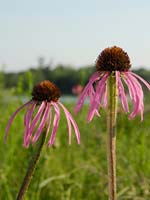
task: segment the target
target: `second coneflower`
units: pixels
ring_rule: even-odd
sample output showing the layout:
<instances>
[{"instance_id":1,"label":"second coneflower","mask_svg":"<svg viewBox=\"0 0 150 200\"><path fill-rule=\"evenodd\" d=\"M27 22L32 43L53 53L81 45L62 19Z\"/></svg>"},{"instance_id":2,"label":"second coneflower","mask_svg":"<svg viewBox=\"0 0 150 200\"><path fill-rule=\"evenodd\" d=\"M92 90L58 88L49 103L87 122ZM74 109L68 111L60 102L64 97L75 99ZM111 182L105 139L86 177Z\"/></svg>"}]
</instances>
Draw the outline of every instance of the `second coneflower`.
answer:
<instances>
[{"instance_id":1,"label":"second coneflower","mask_svg":"<svg viewBox=\"0 0 150 200\"><path fill-rule=\"evenodd\" d=\"M83 90L80 96L75 108L75 112L78 112L82 107L86 97L88 96L90 100L90 106L89 111L87 117L87 121L89 122L93 119L94 115L100 116L99 111L100 107L107 107L107 148L108 170L109 200L116 200L116 130L117 108L117 102L119 96L124 110L127 114L129 111L128 100L127 93L124 86L126 85L128 89L132 104L132 110L129 115L129 119L134 118L137 114L141 114L141 121L143 118L143 113L144 109L143 98L144 97L142 88L140 82L144 83L147 88L150 89L150 85L142 78L136 74L130 71L131 63L130 65L130 60L126 52L125 52L120 48L115 46L113 47L104 49L98 57L96 61L96 67L97 71L92 75L88 83Z\"/></svg>"},{"instance_id":2,"label":"second coneflower","mask_svg":"<svg viewBox=\"0 0 150 200\"><path fill-rule=\"evenodd\" d=\"M46 128L46 135L49 131L52 119L52 115L54 112L54 117L52 130L50 138L48 142L48 145L52 145L55 141L56 133L59 123L60 117L60 107L62 108L65 114L68 125L69 141L69 143L71 143L71 139L72 125L74 129L78 143L80 143L80 135L78 127L76 123L71 114L59 100L60 95L60 91L57 86L53 83L47 80L45 80L40 83L33 88L32 95L32 100L31 100L20 107L16 110L9 120L9 121L6 128L5 140L5 142L7 137L10 126L11 125L14 118L17 114L18 112L24 108L26 108L26 112L24 116L24 124L25 128L24 135L24 143L23 143L25 147L28 147L30 143L34 144L38 139L44 128L45 126Z\"/></svg>"},{"instance_id":3,"label":"second coneflower","mask_svg":"<svg viewBox=\"0 0 150 200\"><path fill-rule=\"evenodd\" d=\"M48 141L48 146L53 145L55 140L60 118L60 108L62 108L66 117L67 123L68 125L69 143L71 143L71 139L72 127L73 127L75 132L78 144L80 143L80 135L78 127L70 112L66 108L59 100L60 95L60 91L55 84L47 80L40 83L33 88L32 95L32 99L17 109L10 118L6 127L5 140L6 143L8 132L13 120L20 110L21 110L25 107L26 111L24 117L24 143L23 141L24 147L28 147L30 143L37 143L29 164L27 171L17 197L17 200L22 200L27 190L30 183L37 163L45 141L51 126L52 131L50 137ZM51 125L52 120L53 120L53 124Z\"/></svg>"},{"instance_id":4,"label":"second coneflower","mask_svg":"<svg viewBox=\"0 0 150 200\"><path fill-rule=\"evenodd\" d=\"M118 90L117 95L120 99L124 110L127 114L129 111L127 95L124 88L124 83L127 86L133 107L133 109L129 116L130 119L134 118L137 114L141 114L141 119L143 119L143 110L144 112L143 97L144 97L142 88L140 82L139 84L139 80L144 83L146 87L150 90L150 86L143 78L136 74L130 71L131 63L130 65L130 60L126 52L125 52L120 48L115 46L113 47L104 49L98 57L96 61L96 67L97 71L92 75L88 83L81 94L75 108L75 112L79 111L83 105L84 101L87 96L90 98L90 107L87 119L88 122L91 121L94 115L99 115L98 109L102 106L107 106L107 89L106 85L107 81L111 75L112 76L115 77L115 82L117 89Z\"/></svg>"}]
</instances>

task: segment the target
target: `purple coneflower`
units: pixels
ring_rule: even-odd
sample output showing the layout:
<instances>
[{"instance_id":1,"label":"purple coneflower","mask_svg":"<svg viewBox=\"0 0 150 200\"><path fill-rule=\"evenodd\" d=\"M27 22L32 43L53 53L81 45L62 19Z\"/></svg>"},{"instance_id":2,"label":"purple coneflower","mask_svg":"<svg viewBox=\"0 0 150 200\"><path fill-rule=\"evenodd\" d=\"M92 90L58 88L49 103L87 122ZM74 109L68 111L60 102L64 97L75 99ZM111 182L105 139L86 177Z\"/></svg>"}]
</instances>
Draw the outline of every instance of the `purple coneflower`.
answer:
<instances>
[{"instance_id":1,"label":"purple coneflower","mask_svg":"<svg viewBox=\"0 0 150 200\"><path fill-rule=\"evenodd\" d=\"M8 134L9 129L12 122L18 112L24 108L26 108L26 112L24 118L24 124L25 128L24 135L24 147L28 147L30 143L34 144L37 141L41 134L43 129L46 127L46 135L47 135L50 129L51 121L52 121L53 113L54 113L53 125L51 134L50 138L48 142L48 145L52 145L55 141L56 133L59 123L60 117L60 107L62 108L65 114L67 120L69 136L69 143L71 143L71 138L72 126L73 126L76 136L78 144L80 143L80 135L78 127L75 121L70 113L60 101L58 100L60 96L60 91L56 86L56 85L51 82L47 80L45 80L40 83L33 88L32 95L32 100L29 101L17 109L10 118L6 128L5 138L5 142L6 141Z\"/></svg>"},{"instance_id":2,"label":"purple coneflower","mask_svg":"<svg viewBox=\"0 0 150 200\"><path fill-rule=\"evenodd\" d=\"M75 108L75 112L79 111L83 105L84 101L87 96L89 96L90 102L90 108L88 113L87 120L89 122L91 121L94 115L100 116L98 111L101 106L106 106L107 104L107 88L106 86L107 80L110 76L111 75L115 76L117 89L118 91L118 95L120 98L122 105L123 108L126 113L129 112L128 102L127 95L125 91L124 84L126 85L129 91L129 95L131 99L133 107L133 109L129 116L129 120L135 117L136 115L140 113L141 117L141 121L143 118L143 113L144 109L143 98L144 97L142 88L140 82L139 84L139 80L144 83L146 87L150 90L150 85L142 78L138 75L130 71L131 63L130 65L130 60L127 53L122 50L121 48L115 46L113 47L104 49L98 57L96 61L96 67L97 71L91 76L89 81L87 85L85 87L79 98L79 99Z\"/></svg>"}]
</instances>

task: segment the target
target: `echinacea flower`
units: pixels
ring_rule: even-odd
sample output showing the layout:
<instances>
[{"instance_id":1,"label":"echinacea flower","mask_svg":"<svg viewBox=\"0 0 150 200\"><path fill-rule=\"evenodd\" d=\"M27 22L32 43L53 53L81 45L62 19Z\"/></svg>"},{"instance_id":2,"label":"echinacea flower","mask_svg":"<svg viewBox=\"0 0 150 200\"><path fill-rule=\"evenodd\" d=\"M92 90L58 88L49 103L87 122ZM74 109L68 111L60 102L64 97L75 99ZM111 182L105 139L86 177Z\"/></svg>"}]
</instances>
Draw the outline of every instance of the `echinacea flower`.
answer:
<instances>
[{"instance_id":1,"label":"echinacea flower","mask_svg":"<svg viewBox=\"0 0 150 200\"><path fill-rule=\"evenodd\" d=\"M123 51L124 50L120 48L115 46L113 47L104 49L98 57L96 61L96 67L97 71L91 76L88 83L85 87L79 98L79 99L75 108L75 112L78 112L81 108L82 107L86 97L88 96L90 100L90 106L88 114L87 119L88 122L92 120L93 116L95 115L99 116L99 109L102 105L103 107L107 106L107 89L106 84L108 79L110 75L114 75L116 80L116 84L118 92L118 96L120 99L124 110L127 114L129 112L128 99L127 93L124 86L125 85L127 86L131 100L133 109L130 113L129 118L130 119L134 118L137 114L141 114L141 121L143 118L143 113L144 109L143 98L144 97L142 88L140 83L139 80L150 90L150 85L142 78L138 75L130 71L131 63L130 65L130 60L127 53Z\"/></svg>"},{"instance_id":2,"label":"echinacea flower","mask_svg":"<svg viewBox=\"0 0 150 200\"><path fill-rule=\"evenodd\" d=\"M47 80L45 80L40 83L33 88L32 95L32 100L29 101L17 109L10 118L6 127L5 140L6 141L8 134L8 132L13 120L19 111L25 108L26 110L24 117L24 124L25 128L24 135L24 141L23 146L28 147L30 143L34 144L38 139L44 128L46 127L46 133L47 135L50 129L52 119L53 117L53 122L51 135L49 140L48 143L49 146L53 144L55 140L56 134L60 119L60 107L61 107L65 114L68 126L69 139L69 143L71 143L71 139L72 127L73 127L75 132L78 144L80 143L80 135L78 127L76 123L71 114L66 108L59 100L60 95L60 91L56 86L56 85L51 82Z\"/></svg>"}]
</instances>

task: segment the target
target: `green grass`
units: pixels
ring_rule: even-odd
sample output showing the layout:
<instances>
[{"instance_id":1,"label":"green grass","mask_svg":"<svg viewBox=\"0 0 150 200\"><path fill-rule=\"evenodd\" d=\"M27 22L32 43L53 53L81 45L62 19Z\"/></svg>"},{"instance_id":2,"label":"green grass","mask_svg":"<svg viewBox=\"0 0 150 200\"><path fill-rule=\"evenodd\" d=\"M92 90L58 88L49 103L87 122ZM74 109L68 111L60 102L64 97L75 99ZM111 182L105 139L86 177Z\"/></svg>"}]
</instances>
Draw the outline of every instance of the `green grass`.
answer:
<instances>
[{"instance_id":1,"label":"green grass","mask_svg":"<svg viewBox=\"0 0 150 200\"><path fill-rule=\"evenodd\" d=\"M103 111L101 118L96 118L89 124L86 123L86 116L88 109L86 105L79 114L74 116L80 128L81 136L81 144L77 145L73 132L72 143L71 147L68 144L68 140L67 125L63 113L61 113L61 119L59 128L57 133L57 137L55 147L49 148L45 145L39 162L28 191L24 200L103 200L108 199L107 190L107 169L106 146L106 115ZM150 112L145 112L144 117L144 122L141 123L139 117L131 121L128 120L127 116L123 113L118 113L117 134L117 186L118 200L150 200ZM5 200L14 200L18 191L26 171L30 157L34 147L30 146L30 148L26 149L22 147L23 139L23 118L24 112L22 112L16 117L14 122L10 129L7 144L3 144L3 140L5 127L10 116L20 104L16 102L12 103L6 102L1 103L0 134L0 199ZM66 106L73 114L73 109L74 105L67 104Z\"/></svg>"}]
</instances>

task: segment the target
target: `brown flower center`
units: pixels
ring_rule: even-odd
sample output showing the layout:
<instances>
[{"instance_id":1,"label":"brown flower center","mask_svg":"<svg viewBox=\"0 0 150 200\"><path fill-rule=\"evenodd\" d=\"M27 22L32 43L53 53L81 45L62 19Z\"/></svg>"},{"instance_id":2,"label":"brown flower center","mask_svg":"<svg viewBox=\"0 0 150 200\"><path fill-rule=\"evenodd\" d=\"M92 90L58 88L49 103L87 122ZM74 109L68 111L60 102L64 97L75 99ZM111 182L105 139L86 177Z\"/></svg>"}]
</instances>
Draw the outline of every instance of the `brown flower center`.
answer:
<instances>
[{"instance_id":1,"label":"brown flower center","mask_svg":"<svg viewBox=\"0 0 150 200\"><path fill-rule=\"evenodd\" d=\"M130 61L128 54L124 51L123 50L122 48L114 46L114 47L104 49L98 57L96 61L96 65L97 71L128 71L131 66Z\"/></svg>"},{"instance_id":2,"label":"brown flower center","mask_svg":"<svg viewBox=\"0 0 150 200\"><path fill-rule=\"evenodd\" d=\"M32 93L32 99L38 101L43 101L47 100L48 102L52 101L56 101L54 102L58 101L58 100L60 96L60 91L58 87L53 83L48 80L45 80L41 82L35 86L34 87Z\"/></svg>"}]
</instances>

